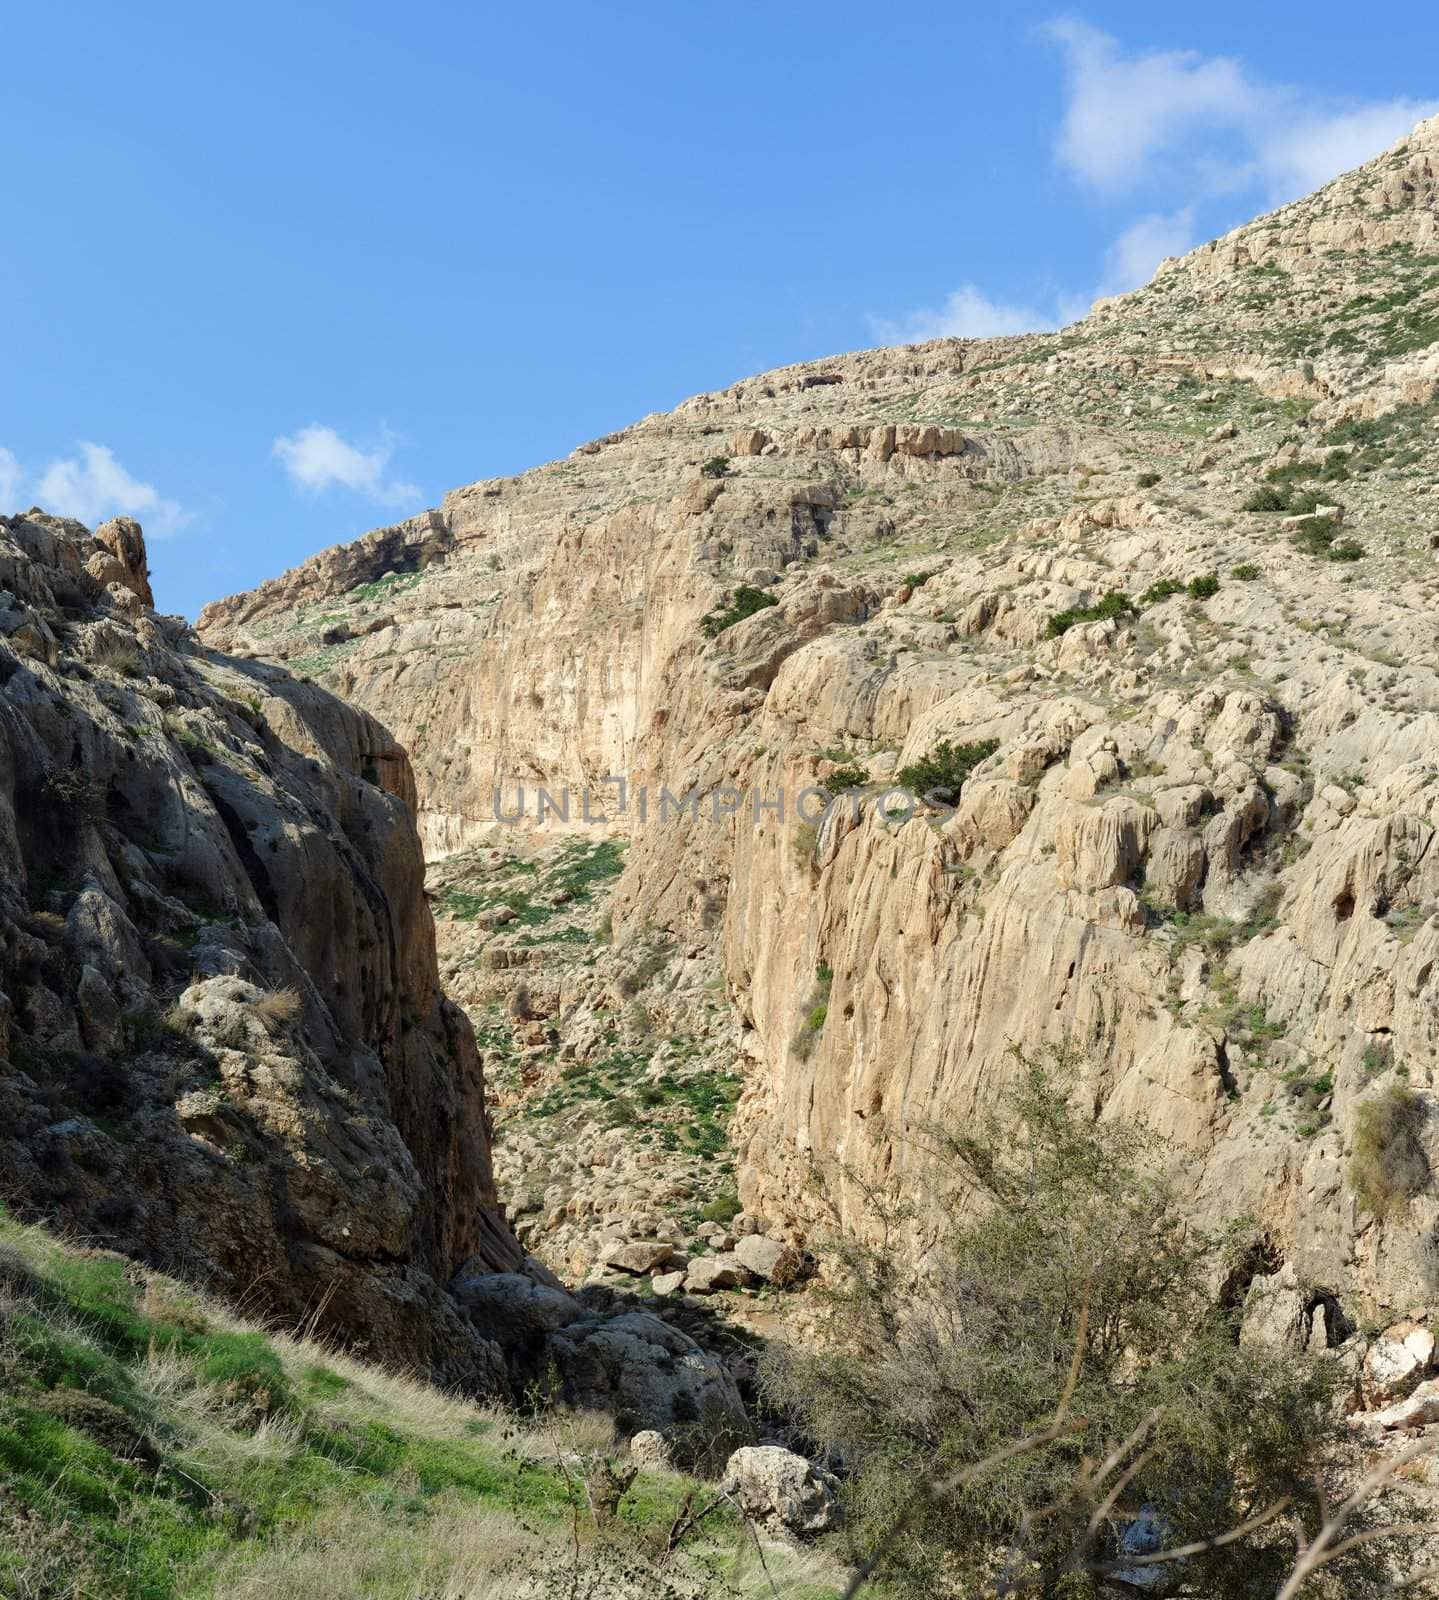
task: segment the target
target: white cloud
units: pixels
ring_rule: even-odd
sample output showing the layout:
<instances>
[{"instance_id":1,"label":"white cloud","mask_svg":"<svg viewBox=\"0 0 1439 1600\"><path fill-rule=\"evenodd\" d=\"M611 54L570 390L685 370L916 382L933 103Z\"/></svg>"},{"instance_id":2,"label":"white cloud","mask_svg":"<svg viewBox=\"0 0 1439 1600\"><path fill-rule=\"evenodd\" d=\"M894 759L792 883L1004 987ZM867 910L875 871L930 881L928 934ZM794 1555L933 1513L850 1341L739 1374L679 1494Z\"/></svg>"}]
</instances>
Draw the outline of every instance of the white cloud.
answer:
<instances>
[{"instance_id":1,"label":"white cloud","mask_svg":"<svg viewBox=\"0 0 1439 1600\"><path fill-rule=\"evenodd\" d=\"M1078 18L1059 18L1045 25L1040 33L1062 47L1066 64L1068 101L1057 142L1058 157L1083 179L1103 187L1121 187L1143 177L1153 157L1186 141L1197 125L1213 130L1243 126L1267 91L1249 77L1241 63L1225 57L1204 58L1190 51L1156 51L1125 56L1119 42Z\"/></svg>"},{"instance_id":2,"label":"white cloud","mask_svg":"<svg viewBox=\"0 0 1439 1600\"><path fill-rule=\"evenodd\" d=\"M1198 242L1195 232L1194 207L1187 206L1172 214L1151 213L1142 217L1122 232L1107 251L1104 278L1099 291L1101 295L1113 295L1126 292L1149 282L1161 262L1168 257L1185 254Z\"/></svg>"},{"instance_id":3,"label":"white cloud","mask_svg":"<svg viewBox=\"0 0 1439 1600\"><path fill-rule=\"evenodd\" d=\"M1365 163L1409 133L1416 123L1439 112L1439 103L1399 98L1325 116L1303 117L1265 137L1260 149L1260 160L1275 195L1291 199L1319 187L1340 173Z\"/></svg>"},{"instance_id":4,"label":"white cloud","mask_svg":"<svg viewBox=\"0 0 1439 1600\"><path fill-rule=\"evenodd\" d=\"M1030 306L993 301L973 284L964 284L950 294L940 308L922 308L897 321L871 317L872 328L876 337L886 344L911 343L946 337L975 338L1051 330L1058 326L1057 315Z\"/></svg>"},{"instance_id":5,"label":"white cloud","mask_svg":"<svg viewBox=\"0 0 1439 1600\"><path fill-rule=\"evenodd\" d=\"M132 477L107 446L81 441L74 457L52 459L36 479L29 478L11 451L0 447L0 503L11 513L31 503L55 515L74 518L92 527L111 516L125 514L141 520L150 536L162 538L178 533L192 518L176 501L161 496L154 486Z\"/></svg>"},{"instance_id":6,"label":"white cloud","mask_svg":"<svg viewBox=\"0 0 1439 1600\"><path fill-rule=\"evenodd\" d=\"M1258 76L1240 60L1190 51L1126 51L1118 40L1081 20L1067 16L1050 22L1040 32L1064 51L1068 97L1055 147L1060 161L1084 181L1114 194L1157 180L1182 183L1193 198L1259 185L1271 202L1296 197L1380 153L1436 108L1436 104L1399 97L1367 103L1317 95Z\"/></svg>"},{"instance_id":7,"label":"white cloud","mask_svg":"<svg viewBox=\"0 0 1439 1600\"><path fill-rule=\"evenodd\" d=\"M1065 15L1038 30L1065 57L1065 99L1055 144L1056 159L1095 197L1109 203L1126 199L1137 212L1106 250L1096 296L1116 295L1145 284L1165 257L1185 254L1206 236L1205 220L1228 228L1239 214L1287 202L1368 161L1402 138L1416 123L1439 112L1439 103L1401 97L1364 102L1317 94L1262 77L1240 59L1185 50L1131 49L1083 19ZM939 307L920 309L897 321L871 317L874 335L888 343L1049 330L1084 316L1090 298L1066 290L1055 295L1052 310L991 300L979 286L966 282Z\"/></svg>"},{"instance_id":8,"label":"white cloud","mask_svg":"<svg viewBox=\"0 0 1439 1600\"><path fill-rule=\"evenodd\" d=\"M314 496L335 485L353 490L380 504L401 505L421 501L423 491L411 482L388 477L386 472L393 452L393 442L386 432L370 450L349 443L335 429L316 423L300 429L294 436L276 438L271 451L280 460L297 489Z\"/></svg>"}]
</instances>

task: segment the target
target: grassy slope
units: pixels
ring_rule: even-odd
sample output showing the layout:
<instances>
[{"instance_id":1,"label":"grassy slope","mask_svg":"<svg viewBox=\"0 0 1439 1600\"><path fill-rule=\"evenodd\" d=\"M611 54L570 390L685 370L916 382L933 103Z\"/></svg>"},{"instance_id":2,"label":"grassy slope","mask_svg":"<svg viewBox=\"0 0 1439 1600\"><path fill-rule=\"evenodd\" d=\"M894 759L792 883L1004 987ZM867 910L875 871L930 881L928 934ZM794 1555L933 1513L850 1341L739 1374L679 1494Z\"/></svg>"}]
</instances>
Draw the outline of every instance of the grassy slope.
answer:
<instances>
[{"instance_id":1,"label":"grassy slope","mask_svg":"<svg viewBox=\"0 0 1439 1600\"><path fill-rule=\"evenodd\" d=\"M747 1531L716 1516L661 1574L653 1561L687 1492L711 1494L673 1474L642 1473L604 1528L597 1527L584 1484L609 1435L604 1419L569 1415L530 1425L299 1340L271 1334L116 1256L72 1247L0 1213L0 1596L154 1600L191 1596L391 1597L406 1600L564 1594L742 1596L773 1593ZM814 1560L767 1547L764 1553L781 1595L812 1600L834 1593Z\"/></svg>"}]
</instances>

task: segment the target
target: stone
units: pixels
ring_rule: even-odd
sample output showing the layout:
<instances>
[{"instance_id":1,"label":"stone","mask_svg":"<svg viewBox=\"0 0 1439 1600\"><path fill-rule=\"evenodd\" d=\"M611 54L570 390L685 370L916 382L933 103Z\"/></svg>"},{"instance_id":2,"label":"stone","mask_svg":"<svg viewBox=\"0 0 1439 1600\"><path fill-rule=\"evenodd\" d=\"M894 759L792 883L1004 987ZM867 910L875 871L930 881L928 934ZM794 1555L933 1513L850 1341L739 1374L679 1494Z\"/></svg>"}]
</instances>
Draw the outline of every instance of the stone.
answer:
<instances>
[{"instance_id":1,"label":"stone","mask_svg":"<svg viewBox=\"0 0 1439 1600\"><path fill-rule=\"evenodd\" d=\"M1380 1410L1360 1413L1350 1419L1354 1424L1372 1428L1391 1430L1424 1427L1439 1421L1439 1379L1430 1379L1419 1384L1408 1397Z\"/></svg>"},{"instance_id":2,"label":"stone","mask_svg":"<svg viewBox=\"0 0 1439 1600\"><path fill-rule=\"evenodd\" d=\"M606 1246L599 1254L599 1263L636 1276L651 1273L671 1261L675 1253L672 1245L665 1241L635 1240Z\"/></svg>"},{"instance_id":3,"label":"stone","mask_svg":"<svg viewBox=\"0 0 1439 1600\"><path fill-rule=\"evenodd\" d=\"M120 516L101 523L95 530L95 541L113 556L119 567L118 581L132 590L145 607L153 607L154 599L149 580L149 571L146 548L140 524L130 517Z\"/></svg>"},{"instance_id":4,"label":"stone","mask_svg":"<svg viewBox=\"0 0 1439 1600\"><path fill-rule=\"evenodd\" d=\"M1372 1408L1383 1407L1410 1394L1433 1368L1435 1341L1431 1331L1415 1322L1401 1322L1384 1330L1369 1347L1365 1355L1363 1370L1363 1391L1366 1404Z\"/></svg>"},{"instance_id":5,"label":"stone","mask_svg":"<svg viewBox=\"0 0 1439 1600\"><path fill-rule=\"evenodd\" d=\"M89 1050L105 1052L119 1036L121 1024L121 1008L109 984L95 966L83 965L76 991L76 1001L82 1038Z\"/></svg>"},{"instance_id":6,"label":"stone","mask_svg":"<svg viewBox=\"0 0 1439 1600\"><path fill-rule=\"evenodd\" d=\"M579 1409L606 1412L663 1432L676 1442L677 1456L691 1464L727 1442L753 1435L735 1384L722 1363L702 1350L692 1338L647 1312L627 1311L614 1316L588 1316L565 1324L550 1333L544 1348L560 1375L564 1400Z\"/></svg>"},{"instance_id":7,"label":"stone","mask_svg":"<svg viewBox=\"0 0 1439 1600\"><path fill-rule=\"evenodd\" d=\"M670 1272L655 1274L650 1282L655 1296L665 1297L678 1293L684 1285L686 1274L683 1269Z\"/></svg>"},{"instance_id":8,"label":"stone","mask_svg":"<svg viewBox=\"0 0 1439 1600\"><path fill-rule=\"evenodd\" d=\"M653 1429L643 1429L632 1435L628 1442L628 1449L631 1457L643 1470L660 1471L673 1471L675 1466L673 1452L669 1442L662 1433Z\"/></svg>"},{"instance_id":9,"label":"stone","mask_svg":"<svg viewBox=\"0 0 1439 1600\"><path fill-rule=\"evenodd\" d=\"M838 1500L838 1484L833 1475L793 1452L775 1444L744 1447L734 1452L726 1463L722 1486L749 1518L768 1532L802 1541L839 1528L843 1519Z\"/></svg>"},{"instance_id":10,"label":"stone","mask_svg":"<svg viewBox=\"0 0 1439 1600\"><path fill-rule=\"evenodd\" d=\"M699 1257L691 1261L686 1271L685 1290L692 1294L705 1294L744 1286L750 1281L747 1269L732 1255L712 1255Z\"/></svg>"},{"instance_id":11,"label":"stone","mask_svg":"<svg viewBox=\"0 0 1439 1600\"><path fill-rule=\"evenodd\" d=\"M781 1287L793 1282L800 1272L801 1260L799 1252L792 1246L757 1234L741 1237L735 1245L734 1254L737 1261L756 1277Z\"/></svg>"}]
</instances>

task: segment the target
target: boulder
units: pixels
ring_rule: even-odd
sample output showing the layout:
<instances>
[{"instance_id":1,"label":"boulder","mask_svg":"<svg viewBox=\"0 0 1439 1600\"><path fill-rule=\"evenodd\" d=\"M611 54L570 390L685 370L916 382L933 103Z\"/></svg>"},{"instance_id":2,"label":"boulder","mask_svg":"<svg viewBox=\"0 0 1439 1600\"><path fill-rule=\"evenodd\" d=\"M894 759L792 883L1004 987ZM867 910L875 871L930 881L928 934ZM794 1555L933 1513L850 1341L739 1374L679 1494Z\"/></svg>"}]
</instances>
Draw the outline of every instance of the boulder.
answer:
<instances>
[{"instance_id":1,"label":"boulder","mask_svg":"<svg viewBox=\"0 0 1439 1600\"><path fill-rule=\"evenodd\" d=\"M633 1435L628 1442L629 1455L642 1469L665 1471L674 1470L673 1454L669 1442L662 1433L653 1429L644 1429Z\"/></svg>"},{"instance_id":2,"label":"boulder","mask_svg":"<svg viewBox=\"0 0 1439 1600\"><path fill-rule=\"evenodd\" d=\"M735 1384L723 1365L686 1335L648 1312L626 1311L614 1317L587 1316L555 1330L546 1341L546 1351L560 1374L565 1402L578 1409L604 1411L615 1417L619 1425L662 1430L689 1464L702 1460L712 1451L753 1435Z\"/></svg>"},{"instance_id":3,"label":"boulder","mask_svg":"<svg viewBox=\"0 0 1439 1600\"><path fill-rule=\"evenodd\" d=\"M133 591L145 607L153 607L154 600L150 585L146 547L140 525L130 517L120 516L101 523L95 530L94 541L111 553L120 569L119 582Z\"/></svg>"},{"instance_id":4,"label":"boulder","mask_svg":"<svg viewBox=\"0 0 1439 1600\"><path fill-rule=\"evenodd\" d=\"M559 1377L561 1399L578 1410L606 1412L622 1430L660 1430L689 1464L704 1458L707 1452L753 1436L735 1383L723 1365L684 1333L646 1311L624 1310L617 1314L598 1313L577 1297L520 1273L482 1273L458 1277L450 1287L481 1337L504 1346L510 1358L511 1383L517 1393L553 1370Z\"/></svg>"},{"instance_id":5,"label":"boulder","mask_svg":"<svg viewBox=\"0 0 1439 1600\"><path fill-rule=\"evenodd\" d=\"M674 1255L673 1247L668 1242L649 1240L634 1240L607 1245L601 1250L598 1259L600 1265L635 1275L648 1274L666 1265Z\"/></svg>"},{"instance_id":6,"label":"boulder","mask_svg":"<svg viewBox=\"0 0 1439 1600\"><path fill-rule=\"evenodd\" d=\"M1423 1427L1439 1421L1439 1379L1431 1379L1421 1383L1407 1398L1381 1410L1361 1414L1353 1420L1359 1425L1388 1430Z\"/></svg>"},{"instance_id":7,"label":"boulder","mask_svg":"<svg viewBox=\"0 0 1439 1600\"><path fill-rule=\"evenodd\" d=\"M770 1533L799 1539L810 1538L837 1528L843 1520L838 1500L838 1482L832 1475L796 1453L775 1444L741 1448L733 1453L726 1464L723 1488L753 1521Z\"/></svg>"},{"instance_id":8,"label":"boulder","mask_svg":"<svg viewBox=\"0 0 1439 1600\"><path fill-rule=\"evenodd\" d=\"M1363 1392L1366 1403L1371 1408L1385 1406L1406 1397L1415 1390L1433 1366L1435 1343L1432 1333L1420 1324L1406 1321L1391 1326L1378 1337L1366 1352L1363 1371Z\"/></svg>"},{"instance_id":9,"label":"boulder","mask_svg":"<svg viewBox=\"0 0 1439 1600\"><path fill-rule=\"evenodd\" d=\"M678 1292L685 1282L685 1271L672 1271L653 1275L651 1282L652 1291L658 1296L668 1296Z\"/></svg>"},{"instance_id":10,"label":"boulder","mask_svg":"<svg viewBox=\"0 0 1439 1600\"><path fill-rule=\"evenodd\" d=\"M734 1255L701 1257L691 1262L686 1273L685 1288L689 1293L706 1294L720 1290L741 1287L749 1282L749 1273Z\"/></svg>"},{"instance_id":11,"label":"boulder","mask_svg":"<svg viewBox=\"0 0 1439 1600\"><path fill-rule=\"evenodd\" d=\"M734 1253L736 1260L757 1277L781 1287L794 1281L800 1272L801 1260L799 1252L791 1245L757 1234L740 1237L735 1246Z\"/></svg>"}]
</instances>

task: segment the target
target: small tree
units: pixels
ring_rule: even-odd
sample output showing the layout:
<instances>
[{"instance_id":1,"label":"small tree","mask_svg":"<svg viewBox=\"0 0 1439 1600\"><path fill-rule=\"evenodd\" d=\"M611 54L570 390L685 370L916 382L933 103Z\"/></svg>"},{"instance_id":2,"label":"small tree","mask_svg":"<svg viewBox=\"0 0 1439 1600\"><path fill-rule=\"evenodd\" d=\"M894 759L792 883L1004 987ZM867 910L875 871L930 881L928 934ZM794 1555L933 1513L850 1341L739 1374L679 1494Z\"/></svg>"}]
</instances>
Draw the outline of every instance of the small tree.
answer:
<instances>
[{"instance_id":1,"label":"small tree","mask_svg":"<svg viewBox=\"0 0 1439 1600\"><path fill-rule=\"evenodd\" d=\"M1239 1237L1195 1228L1158 1164L1156 1144L1134 1127L1074 1109L1060 1078L1019 1056L1019 1080L999 1113L967 1132L938 1134L937 1157L968 1192L969 1203L950 1221L913 1276L887 1246L838 1245L845 1286L833 1294L834 1345L817 1353L777 1353L765 1373L773 1398L794 1408L815 1439L850 1464L847 1498L854 1552L901 1593L934 1597L1019 1592L1066 1599L1099 1595L1117 1563L1143 1567L1143 1551L1210 1540L1262 1518L1240 1537L1191 1556L1140 1587L1148 1594L1188 1593L1223 1600L1274 1595L1294 1561L1295 1534L1320 1522L1318 1475L1335 1438L1329 1368L1290 1351L1240 1346L1234 1317L1210 1293ZM1370 1543L1338 1557L1325 1571L1347 1597L1368 1593ZM905 1218L879 1207L890 1225Z\"/></svg>"},{"instance_id":2,"label":"small tree","mask_svg":"<svg viewBox=\"0 0 1439 1600\"><path fill-rule=\"evenodd\" d=\"M895 775L897 784L917 797L934 799L950 804L957 802L965 782L975 767L998 749L999 741L992 739L958 745L946 740L940 742L919 761L901 769Z\"/></svg>"}]
</instances>

